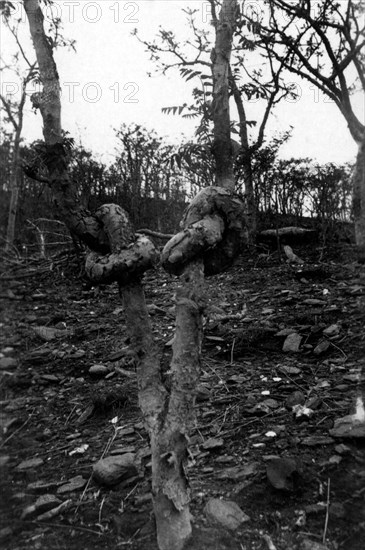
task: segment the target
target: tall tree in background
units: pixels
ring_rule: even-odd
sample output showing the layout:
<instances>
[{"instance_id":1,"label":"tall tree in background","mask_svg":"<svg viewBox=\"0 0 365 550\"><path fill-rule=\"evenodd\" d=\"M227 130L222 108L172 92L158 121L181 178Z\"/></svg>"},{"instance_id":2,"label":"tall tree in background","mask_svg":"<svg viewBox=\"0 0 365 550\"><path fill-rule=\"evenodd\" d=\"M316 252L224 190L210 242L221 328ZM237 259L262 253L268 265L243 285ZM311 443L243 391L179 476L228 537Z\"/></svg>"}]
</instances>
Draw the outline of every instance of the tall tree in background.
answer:
<instances>
[{"instance_id":1,"label":"tall tree in background","mask_svg":"<svg viewBox=\"0 0 365 550\"><path fill-rule=\"evenodd\" d=\"M21 143L23 126L24 110L28 92L27 87L30 82L35 81L38 73L36 69L37 63L29 58L21 44L19 37L19 28L20 20L13 21L11 15L12 11L8 4L4 3L0 8L0 13L3 19L4 26L13 37L18 48L10 63L6 63L4 59L1 59L1 72L4 76L5 71L12 72L16 77L17 82L10 83L14 86L11 93L6 94L0 93L0 108L4 114L4 122L9 124L12 128L11 172L10 183L10 199L6 237L5 251L9 251L12 247L14 243L15 233L15 224L18 205L20 167L20 147ZM23 71L20 66L25 64L25 68ZM16 87L19 87L18 93L16 93Z\"/></svg>"},{"instance_id":2,"label":"tall tree in background","mask_svg":"<svg viewBox=\"0 0 365 550\"><path fill-rule=\"evenodd\" d=\"M232 1L223 3L220 12L219 19L216 15L215 10L213 22L215 27L215 45L211 53L211 67L213 82L213 99L212 104L213 134L214 138L212 151L216 161L216 184L233 191L235 187L234 174L233 150L231 140L231 122L229 100L231 68L231 59L233 36L237 21L238 6L237 2Z\"/></svg>"},{"instance_id":3,"label":"tall tree in background","mask_svg":"<svg viewBox=\"0 0 365 550\"><path fill-rule=\"evenodd\" d=\"M252 171L253 156L264 143L267 124L270 116L277 103L287 96L295 93L293 86L285 83L282 77L283 66L273 66L268 56L260 57L258 53L255 58L256 69L252 71L248 70L250 56L256 48L254 33L243 17L238 4L230 15L231 22L234 22L233 48L228 67L228 95L235 103L239 119L237 123L230 121L231 134L239 135L239 144L231 139L231 152L226 151L228 161L230 154L239 165L244 178L248 212L247 217L248 230L253 239L256 231L256 207ZM214 155L219 142L216 128L212 131L210 126L214 119L217 102L212 99L212 87L220 72L220 60L226 55L221 50L220 42L224 37L225 27L221 25L217 12L222 3L215 0L210 0L211 23L219 40L211 53L212 38L209 30L200 27L197 22L198 9L186 9L188 24L192 37L182 41L178 39L173 31L161 29L156 40L149 42L142 39L134 32L137 37L146 47L151 59L156 65L158 70L164 73L171 69L177 68L184 79L189 82L194 79L200 81L200 87L193 89L193 104L164 108L163 112L170 114L178 114L187 118L200 118L196 133L197 143L190 143L180 149L180 158L189 165L201 161L210 170L211 163L207 157L207 146ZM246 111L246 102L252 99L263 101L262 116L260 121L251 120ZM251 136L250 129L257 126L256 137Z\"/></svg>"},{"instance_id":4,"label":"tall tree in background","mask_svg":"<svg viewBox=\"0 0 365 550\"><path fill-rule=\"evenodd\" d=\"M39 84L39 73L37 61L27 54L19 32L22 21L21 17L17 19L13 16L13 3L4 0L0 5L0 13L5 28L15 41L17 51L10 61L1 57L1 70L3 83L7 81L10 85L7 94L0 92L0 108L5 114L4 121L12 127L12 137L10 199L5 250L9 250L14 243L16 218L18 206L19 182L21 169L20 148L22 137L24 113L26 106L27 98L30 94L30 84L33 89ZM63 35L61 20L53 14L52 8L53 0L48 0L50 18L47 23L48 31L53 47L65 47L74 48L74 41L66 39ZM16 82L9 80L11 75L15 75ZM2 89L6 92L6 86Z\"/></svg>"},{"instance_id":5,"label":"tall tree in background","mask_svg":"<svg viewBox=\"0 0 365 550\"><path fill-rule=\"evenodd\" d=\"M261 36L262 45L273 60L283 65L285 69L308 81L334 102L347 122L349 130L358 147L358 152L353 180L353 207L355 226L355 234L360 260L365 262L365 126L357 114L354 106L353 95L356 91L365 94L365 39L364 35L365 27L364 21L365 11L364 3L359 0L313 2L306 0L296 3L285 0L271 0L266 3L266 9L261 18L250 19L250 23L255 25L255 32Z\"/></svg>"}]
</instances>

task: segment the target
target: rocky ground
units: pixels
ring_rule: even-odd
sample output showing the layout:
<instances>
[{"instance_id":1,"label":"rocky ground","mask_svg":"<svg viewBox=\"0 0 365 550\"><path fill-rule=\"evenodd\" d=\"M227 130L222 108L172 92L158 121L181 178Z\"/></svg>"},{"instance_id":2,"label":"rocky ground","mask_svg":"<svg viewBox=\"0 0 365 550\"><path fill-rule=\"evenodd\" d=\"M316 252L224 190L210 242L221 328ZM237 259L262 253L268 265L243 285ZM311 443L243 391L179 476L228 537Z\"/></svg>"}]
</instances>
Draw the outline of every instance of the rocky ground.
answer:
<instances>
[{"instance_id":1,"label":"rocky ground","mask_svg":"<svg viewBox=\"0 0 365 550\"><path fill-rule=\"evenodd\" d=\"M365 415L363 405L365 270L353 260L351 249L335 249L319 263L319 249L295 250L305 261L304 265L289 265L276 254L245 254L229 272L207 280L209 307L206 316L201 378L196 405L197 425L192 435L188 471L191 485L194 534L189 549L290 550L361 550L365 543ZM155 529L152 516L148 438L138 410L134 360L126 336L122 304L116 287L93 289L85 284L74 256L43 260L6 259L0 269L2 305L0 347L1 512L0 545L4 550L113 549L155 550ZM145 277L146 296L167 379L174 327L173 294L178 280L159 271Z\"/></svg>"}]
</instances>

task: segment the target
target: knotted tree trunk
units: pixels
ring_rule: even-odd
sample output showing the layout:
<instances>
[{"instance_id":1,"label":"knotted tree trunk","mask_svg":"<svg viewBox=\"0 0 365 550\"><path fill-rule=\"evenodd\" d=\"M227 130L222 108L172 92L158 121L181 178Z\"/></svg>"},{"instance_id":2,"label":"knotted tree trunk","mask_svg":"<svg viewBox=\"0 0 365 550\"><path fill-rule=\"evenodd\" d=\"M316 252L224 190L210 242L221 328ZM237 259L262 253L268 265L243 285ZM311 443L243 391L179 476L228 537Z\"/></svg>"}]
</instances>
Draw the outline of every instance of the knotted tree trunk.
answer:
<instances>
[{"instance_id":1,"label":"knotted tree trunk","mask_svg":"<svg viewBox=\"0 0 365 550\"><path fill-rule=\"evenodd\" d=\"M189 508L190 496L186 472L188 437L194 423L194 403L200 368L200 353L202 337L202 315L205 306L204 274L216 274L230 265L242 244L245 231L242 202L233 193L234 184L230 137L228 99L228 67L224 56L230 51L233 29L233 18L227 28L222 21L224 39L217 37L225 51L218 46L220 67L214 90L217 108L214 120L216 131L217 180L221 186L206 188L193 200L184 217L181 232L166 245L162 258L166 269L180 275L180 285L176 293L176 329L173 347L171 391L167 390L161 381L159 354L154 342L141 280L144 271L154 265L157 259L156 251L147 237L136 237L127 213L117 205L104 205L93 214L82 207L69 178L67 167L67 141L63 137L61 129L61 111L59 79L51 48L44 31L42 13L37 0L23 0L39 65L43 91L32 98L34 105L39 108L43 118L46 149L44 161L48 169L51 185L58 210L68 227L87 244L93 252L87 257L86 270L91 280L101 283L117 281L121 290L130 338L138 359L137 376L141 411L150 435L152 459L152 490L159 548L163 550L181 550L192 532ZM223 14L234 7L237 2L223 1Z\"/></svg>"}]
</instances>

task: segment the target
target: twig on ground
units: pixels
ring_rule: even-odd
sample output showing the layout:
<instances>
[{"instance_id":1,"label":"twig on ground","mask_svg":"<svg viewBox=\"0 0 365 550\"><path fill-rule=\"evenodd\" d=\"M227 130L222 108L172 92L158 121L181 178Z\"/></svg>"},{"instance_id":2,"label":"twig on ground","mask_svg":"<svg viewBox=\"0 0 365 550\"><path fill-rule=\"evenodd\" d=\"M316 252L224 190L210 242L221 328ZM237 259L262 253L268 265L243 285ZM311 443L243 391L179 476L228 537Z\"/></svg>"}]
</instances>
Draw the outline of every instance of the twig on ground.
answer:
<instances>
[{"instance_id":1,"label":"twig on ground","mask_svg":"<svg viewBox=\"0 0 365 550\"><path fill-rule=\"evenodd\" d=\"M32 411L32 412L24 423L17 429L6 439L0 444L0 448L1 448L7 443L18 433L27 425L34 413L34 411Z\"/></svg>"},{"instance_id":2,"label":"twig on ground","mask_svg":"<svg viewBox=\"0 0 365 550\"><path fill-rule=\"evenodd\" d=\"M91 482L92 478L92 474L91 474L88 479L87 483L81 496L79 500L75 509L74 515L76 515L87 491Z\"/></svg>"},{"instance_id":3,"label":"twig on ground","mask_svg":"<svg viewBox=\"0 0 365 550\"><path fill-rule=\"evenodd\" d=\"M280 373L285 375L290 381L292 383L295 385L304 393L306 392L305 388L299 384L294 380L284 371L280 371Z\"/></svg>"},{"instance_id":4,"label":"twig on ground","mask_svg":"<svg viewBox=\"0 0 365 550\"><path fill-rule=\"evenodd\" d=\"M77 407L77 405L74 405L74 406L68 416L65 422L65 426L67 425L73 413Z\"/></svg>"},{"instance_id":5,"label":"twig on ground","mask_svg":"<svg viewBox=\"0 0 365 550\"><path fill-rule=\"evenodd\" d=\"M276 547L273 542L270 536L267 534L260 533L261 536L265 541L267 545L269 550L277 550Z\"/></svg>"},{"instance_id":6,"label":"twig on ground","mask_svg":"<svg viewBox=\"0 0 365 550\"><path fill-rule=\"evenodd\" d=\"M102 512L103 506L106 498L105 494L101 502L99 510L98 518L98 522L101 526L102 516Z\"/></svg>"},{"instance_id":7,"label":"twig on ground","mask_svg":"<svg viewBox=\"0 0 365 550\"><path fill-rule=\"evenodd\" d=\"M234 352L235 343L235 339L234 337L232 344L230 358L230 363L232 366L233 362Z\"/></svg>"},{"instance_id":8,"label":"twig on ground","mask_svg":"<svg viewBox=\"0 0 365 550\"><path fill-rule=\"evenodd\" d=\"M327 531L329 518L329 514L330 494L330 478L328 478L327 489L327 494L326 511L326 515L323 534L322 540L323 544L325 544Z\"/></svg>"},{"instance_id":9,"label":"twig on ground","mask_svg":"<svg viewBox=\"0 0 365 550\"><path fill-rule=\"evenodd\" d=\"M330 340L330 344L336 349L342 353L345 358L346 360L347 358L347 356L345 352L338 346L331 341Z\"/></svg>"},{"instance_id":10,"label":"twig on ground","mask_svg":"<svg viewBox=\"0 0 365 550\"><path fill-rule=\"evenodd\" d=\"M61 528L79 531L98 535L100 536L102 533L98 531L73 525L63 524L51 523L47 523L34 520L36 521L23 521L23 523L28 524L36 524L42 526Z\"/></svg>"}]
</instances>

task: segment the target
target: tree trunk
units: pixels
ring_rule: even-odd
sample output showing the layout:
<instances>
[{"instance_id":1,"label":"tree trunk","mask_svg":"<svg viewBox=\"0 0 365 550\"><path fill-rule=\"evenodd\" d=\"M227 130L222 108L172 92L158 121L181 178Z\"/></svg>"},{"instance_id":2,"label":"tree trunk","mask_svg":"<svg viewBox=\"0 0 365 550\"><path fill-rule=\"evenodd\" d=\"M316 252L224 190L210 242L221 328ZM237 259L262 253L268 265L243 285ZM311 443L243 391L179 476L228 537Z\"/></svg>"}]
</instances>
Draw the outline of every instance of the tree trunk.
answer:
<instances>
[{"instance_id":1,"label":"tree trunk","mask_svg":"<svg viewBox=\"0 0 365 550\"><path fill-rule=\"evenodd\" d=\"M187 457L188 438L194 423L194 405L197 386L200 374L200 353L202 337L202 312L205 305L203 263L200 259L189 264L180 277L180 284L176 293L176 326L171 367L172 385L167 415L163 427L156 438L154 433L151 438L152 454L153 490L154 510L156 519L158 543L160 550L181 550L191 534L191 518L189 508L190 492L185 472Z\"/></svg>"},{"instance_id":2,"label":"tree trunk","mask_svg":"<svg viewBox=\"0 0 365 550\"><path fill-rule=\"evenodd\" d=\"M18 185L19 163L19 153L14 152L14 156L12 164L11 177L11 193L9 209L8 218L6 238L5 251L9 252L14 245L16 216L17 212L19 190ZM16 146L19 151L19 143L17 146L14 142L14 150Z\"/></svg>"},{"instance_id":3,"label":"tree trunk","mask_svg":"<svg viewBox=\"0 0 365 550\"><path fill-rule=\"evenodd\" d=\"M9 251L14 244L16 219L18 206L19 186L20 160L20 147L21 135L23 127L23 112L26 98L25 85L24 86L18 109L18 120L12 119L15 131L14 138L13 156L11 166L11 195L9 208L7 229L5 251Z\"/></svg>"},{"instance_id":4,"label":"tree trunk","mask_svg":"<svg viewBox=\"0 0 365 550\"><path fill-rule=\"evenodd\" d=\"M252 167L252 156L249 145L247 126L247 120L242 98L241 94L237 86L231 71L230 66L229 69L230 85L236 105L239 117L240 136L241 148L240 162L242 163L242 167L244 178L245 191L247 206L247 225L249 242L253 243L255 240L257 229L257 209L254 190Z\"/></svg>"},{"instance_id":5,"label":"tree trunk","mask_svg":"<svg viewBox=\"0 0 365 550\"><path fill-rule=\"evenodd\" d=\"M229 97L229 84L230 62L234 29L236 24L237 12L238 8L236 0L224 0L221 9L219 19L216 24L216 35L215 46L212 50L211 57L212 66L213 86L212 116L214 124L214 137L213 152L216 162L216 185L233 191L235 186L234 175L232 143L231 143Z\"/></svg>"},{"instance_id":6,"label":"tree trunk","mask_svg":"<svg viewBox=\"0 0 365 550\"><path fill-rule=\"evenodd\" d=\"M358 259L361 263L365 263L365 132L362 141L359 146L353 178L353 208L355 228L355 237L358 255Z\"/></svg>"}]
</instances>

